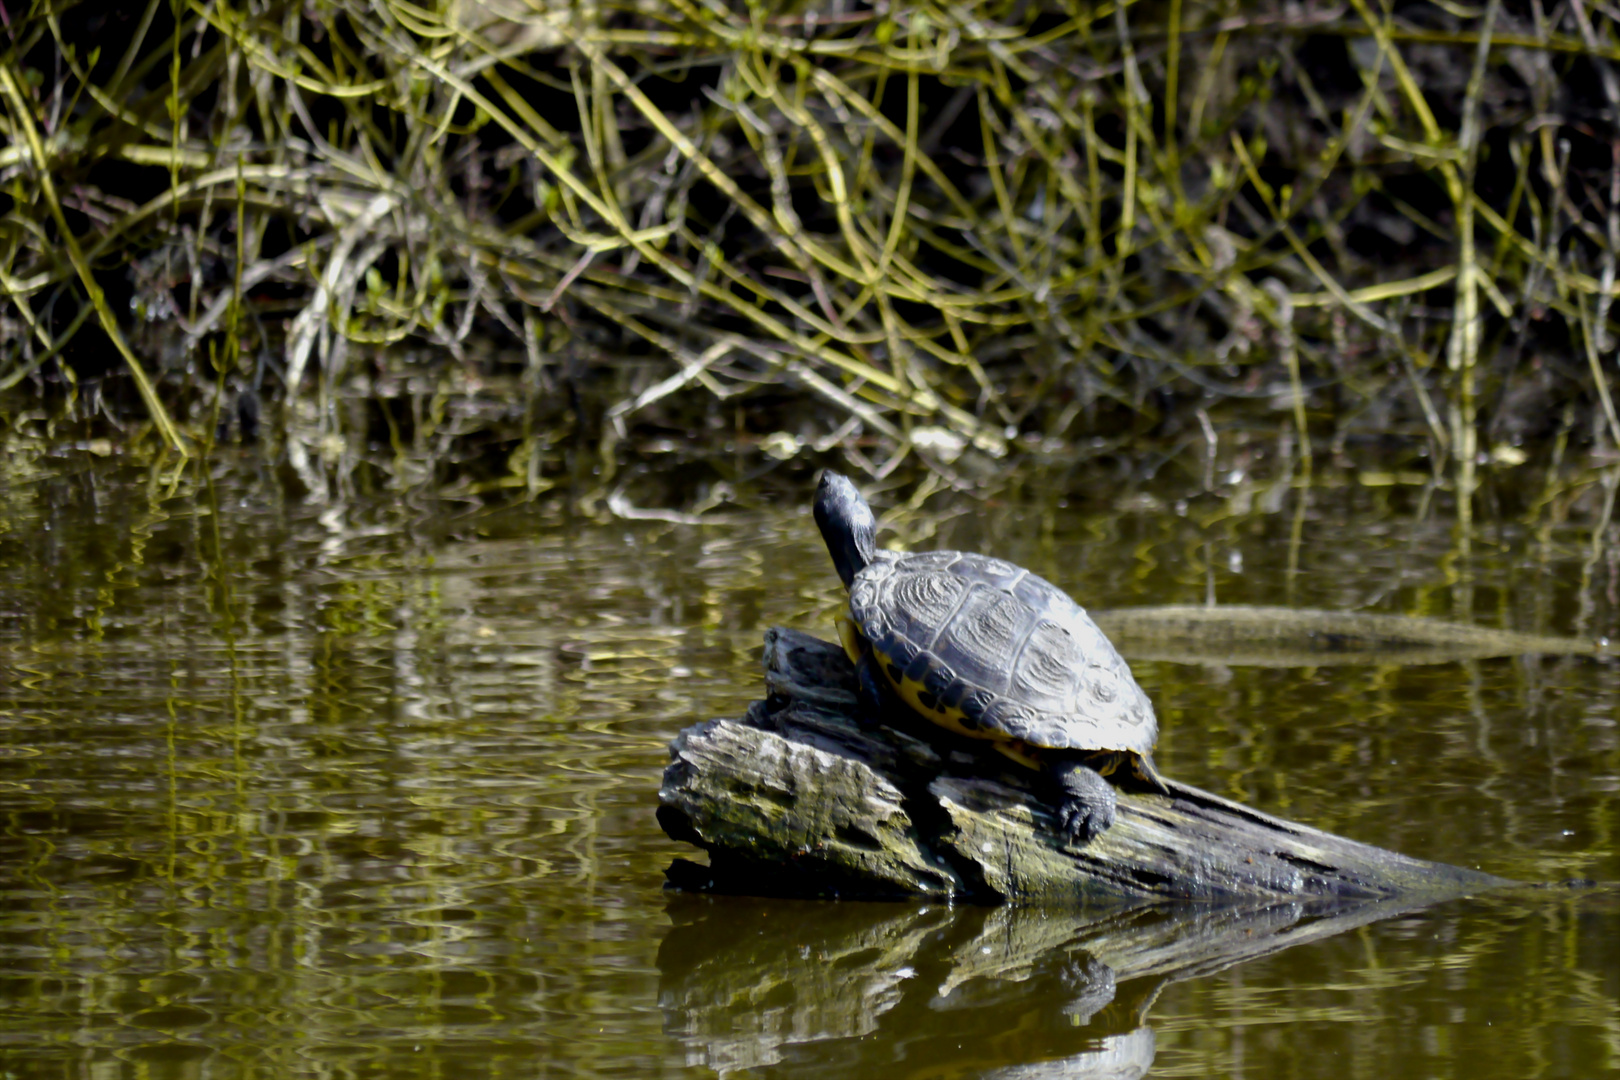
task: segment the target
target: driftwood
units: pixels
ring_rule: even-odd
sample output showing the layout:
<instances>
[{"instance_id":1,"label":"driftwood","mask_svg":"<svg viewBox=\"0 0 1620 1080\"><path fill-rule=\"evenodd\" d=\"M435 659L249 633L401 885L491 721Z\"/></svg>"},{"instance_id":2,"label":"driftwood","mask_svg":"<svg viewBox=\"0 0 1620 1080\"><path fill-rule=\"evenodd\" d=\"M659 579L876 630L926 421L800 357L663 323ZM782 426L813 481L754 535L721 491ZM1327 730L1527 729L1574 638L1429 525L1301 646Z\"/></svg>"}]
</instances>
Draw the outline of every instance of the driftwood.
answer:
<instances>
[{"instance_id":1,"label":"driftwood","mask_svg":"<svg viewBox=\"0 0 1620 1080\"><path fill-rule=\"evenodd\" d=\"M1071 846L1056 831L1043 778L1011 764L980 742L957 738L907 714L863 721L858 714L853 670L837 646L781 627L765 634L766 701L755 702L743 719L700 722L675 738L660 793L659 821L670 836L708 851L708 867L679 859L669 870L670 885L691 890L763 895L880 898L916 897L969 902L1057 905L1093 909L1193 901L1253 906L1300 900L1424 903L1510 884L1490 875L1404 856L1270 816L1172 780L1171 795L1122 791L1117 824L1087 845Z\"/></svg>"},{"instance_id":2,"label":"driftwood","mask_svg":"<svg viewBox=\"0 0 1620 1080\"><path fill-rule=\"evenodd\" d=\"M1614 648L1609 641L1531 634L1424 618L1384 614L1248 605L1167 605L1090 611L1092 616L1108 638L1129 658L1256 666L1325 666L1355 664L1415 665L1519 655L1614 656Z\"/></svg>"}]
</instances>

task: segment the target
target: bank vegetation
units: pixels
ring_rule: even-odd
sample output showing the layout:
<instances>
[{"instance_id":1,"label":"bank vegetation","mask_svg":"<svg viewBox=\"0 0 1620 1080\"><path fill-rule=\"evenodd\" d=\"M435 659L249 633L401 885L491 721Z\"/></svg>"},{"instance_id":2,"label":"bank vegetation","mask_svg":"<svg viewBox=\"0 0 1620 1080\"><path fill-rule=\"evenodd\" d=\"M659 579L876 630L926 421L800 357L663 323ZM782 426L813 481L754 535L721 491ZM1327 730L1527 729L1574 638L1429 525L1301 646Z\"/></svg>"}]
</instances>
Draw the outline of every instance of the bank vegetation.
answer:
<instances>
[{"instance_id":1,"label":"bank vegetation","mask_svg":"<svg viewBox=\"0 0 1620 1080\"><path fill-rule=\"evenodd\" d=\"M100 2L9 4L0 74L0 414L9 437L70 432L125 452L201 454L218 440L263 437L318 492L361 470L533 494L582 457L610 471L626 456L689 444L742 448L767 461L838 457L877 477L913 460L937 468L1090 452L1150 436L1206 441L1262 430L1304 466L1370 444L1420 456L1470 491L1476 466L1615 452L1616 257L1620 250L1620 39L1610 7L1564 0L1500 3L973 2L904 4L497 0L152 0L111 12Z\"/></svg>"}]
</instances>

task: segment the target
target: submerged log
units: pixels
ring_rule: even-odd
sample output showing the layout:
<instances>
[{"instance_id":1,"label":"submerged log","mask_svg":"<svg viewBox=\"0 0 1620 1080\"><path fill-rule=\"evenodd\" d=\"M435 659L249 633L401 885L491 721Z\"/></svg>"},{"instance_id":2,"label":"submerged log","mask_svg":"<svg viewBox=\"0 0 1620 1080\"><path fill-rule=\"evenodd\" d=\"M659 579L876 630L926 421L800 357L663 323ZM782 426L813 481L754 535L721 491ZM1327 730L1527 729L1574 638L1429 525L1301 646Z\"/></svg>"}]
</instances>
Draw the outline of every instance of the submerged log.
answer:
<instances>
[{"instance_id":1,"label":"submerged log","mask_svg":"<svg viewBox=\"0 0 1620 1080\"><path fill-rule=\"evenodd\" d=\"M1525 655L1612 657L1615 648L1609 641L1530 634L1419 617L1311 609L1223 604L1219 605L1171 605L1091 611L1092 616L1108 638L1130 658L1250 666L1415 665Z\"/></svg>"},{"instance_id":2,"label":"submerged log","mask_svg":"<svg viewBox=\"0 0 1620 1080\"><path fill-rule=\"evenodd\" d=\"M906 713L861 721L853 669L837 645L778 627L765 634L766 700L753 703L744 718L703 721L676 736L660 792L659 822L670 836L706 850L708 867L680 859L669 869L669 883L677 888L758 895L933 899L1114 907L1173 901L1252 903L1283 899L1437 900L1511 884L1491 875L1408 857L1267 815L1173 780L1170 795L1121 790L1116 825L1086 845L1069 844L1057 830L1043 778L1015 766L981 742L957 737Z\"/></svg>"}]
</instances>

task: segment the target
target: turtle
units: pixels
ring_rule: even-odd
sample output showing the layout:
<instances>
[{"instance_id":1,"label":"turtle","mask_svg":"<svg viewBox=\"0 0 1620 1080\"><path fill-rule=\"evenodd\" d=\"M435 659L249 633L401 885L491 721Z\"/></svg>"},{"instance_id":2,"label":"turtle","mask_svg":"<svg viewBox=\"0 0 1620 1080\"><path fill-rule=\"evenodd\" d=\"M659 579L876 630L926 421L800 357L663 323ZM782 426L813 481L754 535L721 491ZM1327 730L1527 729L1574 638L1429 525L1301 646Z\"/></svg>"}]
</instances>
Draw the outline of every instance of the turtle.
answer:
<instances>
[{"instance_id":1,"label":"turtle","mask_svg":"<svg viewBox=\"0 0 1620 1080\"><path fill-rule=\"evenodd\" d=\"M1055 816L1062 833L1073 843L1085 844L1115 823L1117 799L1107 776L1130 776L1152 790L1170 794L1152 759L1158 728L1153 706L1118 652L1083 609L1064 592L1025 568L991 556L947 550L905 554L876 548L876 521L869 506L850 479L827 469L819 482L813 508L815 520L848 594L848 608L839 618L839 640L859 672L862 704L873 711L895 695L914 712L957 734L988 741L1019 764L1051 775L1060 794Z\"/></svg>"}]
</instances>

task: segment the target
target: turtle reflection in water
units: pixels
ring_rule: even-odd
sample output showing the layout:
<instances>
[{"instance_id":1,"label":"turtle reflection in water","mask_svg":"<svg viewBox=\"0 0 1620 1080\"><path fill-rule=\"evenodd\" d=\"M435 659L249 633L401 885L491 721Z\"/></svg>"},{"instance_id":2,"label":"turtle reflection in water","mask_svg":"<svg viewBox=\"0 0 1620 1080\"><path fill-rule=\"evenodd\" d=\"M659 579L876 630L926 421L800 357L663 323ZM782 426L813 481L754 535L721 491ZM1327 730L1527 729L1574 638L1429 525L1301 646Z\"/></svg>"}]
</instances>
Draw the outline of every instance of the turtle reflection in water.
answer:
<instances>
[{"instance_id":1,"label":"turtle reflection in water","mask_svg":"<svg viewBox=\"0 0 1620 1080\"><path fill-rule=\"evenodd\" d=\"M1150 758L1158 734L1154 710L1123 659L1086 613L1060 590L1028 570L992 557L951 551L910 554L879 550L875 543L876 519L851 481L828 470L821 478L814 504L814 516L849 596L849 607L839 624L840 639L860 674L863 702L870 710L882 700L881 680L915 712L960 735L989 740L1011 759L1052 776L1061 794L1055 815L1062 831L1074 841L1085 843L1111 826L1116 817L1116 796L1106 776L1129 777L1152 789L1168 793Z\"/></svg>"}]
</instances>

